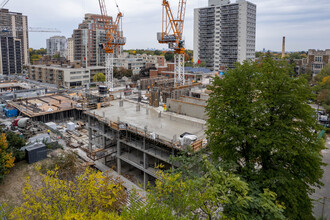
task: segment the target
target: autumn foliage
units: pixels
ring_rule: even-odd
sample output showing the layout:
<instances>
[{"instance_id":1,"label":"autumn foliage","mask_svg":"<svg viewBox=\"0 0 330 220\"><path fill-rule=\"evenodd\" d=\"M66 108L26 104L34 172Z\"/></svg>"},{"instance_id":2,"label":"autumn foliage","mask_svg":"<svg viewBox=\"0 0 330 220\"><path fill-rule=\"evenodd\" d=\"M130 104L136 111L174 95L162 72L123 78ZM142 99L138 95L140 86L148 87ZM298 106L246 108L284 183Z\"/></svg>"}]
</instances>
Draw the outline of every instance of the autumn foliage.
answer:
<instances>
[{"instance_id":1,"label":"autumn foliage","mask_svg":"<svg viewBox=\"0 0 330 220\"><path fill-rule=\"evenodd\" d=\"M32 187L28 178L25 186L23 190L24 203L14 209L10 217L16 219L118 219L118 212L121 208L126 198L124 187L116 180L105 175L100 172L93 171L92 169L86 169L84 173L76 178L72 181L62 180L57 177L58 172L56 169L48 172L45 174L39 174L43 177L38 187Z\"/></svg>"},{"instance_id":2,"label":"autumn foliage","mask_svg":"<svg viewBox=\"0 0 330 220\"><path fill-rule=\"evenodd\" d=\"M8 143L6 139L6 135L3 133L1 134L0 143L0 183L3 179L5 174L8 174L11 167L12 168L14 165L15 157L13 157L12 152L9 152L8 147Z\"/></svg>"}]
</instances>

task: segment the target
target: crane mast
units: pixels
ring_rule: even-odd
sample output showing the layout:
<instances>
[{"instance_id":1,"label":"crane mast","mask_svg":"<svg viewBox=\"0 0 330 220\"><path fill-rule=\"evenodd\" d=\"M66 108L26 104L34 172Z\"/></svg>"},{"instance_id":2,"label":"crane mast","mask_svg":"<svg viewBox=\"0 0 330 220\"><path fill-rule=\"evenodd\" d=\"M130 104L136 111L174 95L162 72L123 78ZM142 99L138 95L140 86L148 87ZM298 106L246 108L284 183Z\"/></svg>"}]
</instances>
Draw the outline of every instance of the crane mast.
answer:
<instances>
[{"instance_id":1,"label":"crane mast","mask_svg":"<svg viewBox=\"0 0 330 220\"><path fill-rule=\"evenodd\" d=\"M120 45L125 45L125 39L123 38L122 29L122 19L123 15L119 10L118 6L117 4L118 11L119 11L117 15L116 20L111 23L110 22L109 23L107 18L108 16L106 7L105 0L99 0L102 21L106 36L106 43L102 44L102 48L105 52L105 59L106 75L105 73L106 79L106 86L111 90L113 90L113 70L114 50L115 48L119 48Z\"/></svg>"},{"instance_id":2,"label":"crane mast","mask_svg":"<svg viewBox=\"0 0 330 220\"><path fill-rule=\"evenodd\" d=\"M175 18L169 3L167 0L162 0L162 7L163 5L162 14L162 32L157 34L157 38L160 43L167 43L171 49L174 49L174 61L175 65L174 74L174 78L175 84L179 84L184 85L185 83L184 62L185 52L183 36L183 30L187 0L179 0L177 17Z\"/></svg>"}]
</instances>

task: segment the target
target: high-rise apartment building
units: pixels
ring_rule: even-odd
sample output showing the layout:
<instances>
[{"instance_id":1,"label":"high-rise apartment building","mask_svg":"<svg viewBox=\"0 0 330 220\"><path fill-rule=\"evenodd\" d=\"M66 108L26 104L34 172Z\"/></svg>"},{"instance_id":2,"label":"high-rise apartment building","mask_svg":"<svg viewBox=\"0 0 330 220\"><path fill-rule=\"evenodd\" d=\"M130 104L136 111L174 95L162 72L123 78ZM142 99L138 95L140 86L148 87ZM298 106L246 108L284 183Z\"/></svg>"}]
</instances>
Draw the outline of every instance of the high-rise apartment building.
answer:
<instances>
[{"instance_id":1,"label":"high-rise apartment building","mask_svg":"<svg viewBox=\"0 0 330 220\"><path fill-rule=\"evenodd\" d=\"M233 68L235 62L242 62L245 60L255 60L255 46L256 24L256 5L245 0L237 0L236 3L230 3L230 0L209 0L208 7L194 9L194 62L198 62L198 60L205 62L207 67L215 71L219 71L220 67Z\"/></svg>"},{"instance_id":2,"label":"high-rise apartment building","mask_svg":"<svg viewBox=\"0 0 330 220\"><path fill-rule=\"evenodd\" d=\"M106 42L106 37L103 23L101 15L91 14L86 14L83 22L79 25L78 29L75 29L73 34L74 54L74 61L80 61L85 66L87 61L87 66L100 66L104 65L105 59L105 55L104 50L99 45ZM122 46L117 47L119 48L115 48L114 53L115 56L122 52ZM112 24L113 21L111 16L106 17L106 22Z\"/></svg>"},{"instance_id":3,"label":"high-rise apartment building","mask_svg":"<svg viewBox=\"0 0 330 220\"><path fill-rule=\"evenodd\" d=\"M74 42L73 38L68 38L67 43L68 46L67 51L67 60L69 60L71 62L75 61L74 60Z\"/></svg>"},{"instance_id":4,"label":"high-rise apartment building","mask_svg":"<svg viewBox=\"0 0 330 220\"><path fill-rule=\"evenodd\" d=\"M0 74L6 74L21 73L23 64L25 65L29 64L29 55L28 32L28 27L27 16L22 15L21 13L11 12L7 9L0 9L0 24L1 28L0 35L1 39L0 64Z\"/></svg>"},{"instance_id":5,"label":"high-rise apartment building","mask_svg":"<svg viewBox=\"0 0 330 220\"><path fill-rule=\"evenodd\" d=\"M66 38L67 37L61 36L53 36L46 40L47 48L47 55L55 56L53 55L58 54L62 57L66 57L67 56L68 42Z\"/></svg>"},{"instance_id":6,"label":"high-rise apartment building","mask_svg":"<svg viewBox=\"0 0 330 220\"><path fill-rule=\"evenodd\" d=\"M22 73L23 62L22 57L21 40L19 39L8 36L0 36L0 74L3 75L7 75L19 73Z\"/></svg>"}]
</instances>

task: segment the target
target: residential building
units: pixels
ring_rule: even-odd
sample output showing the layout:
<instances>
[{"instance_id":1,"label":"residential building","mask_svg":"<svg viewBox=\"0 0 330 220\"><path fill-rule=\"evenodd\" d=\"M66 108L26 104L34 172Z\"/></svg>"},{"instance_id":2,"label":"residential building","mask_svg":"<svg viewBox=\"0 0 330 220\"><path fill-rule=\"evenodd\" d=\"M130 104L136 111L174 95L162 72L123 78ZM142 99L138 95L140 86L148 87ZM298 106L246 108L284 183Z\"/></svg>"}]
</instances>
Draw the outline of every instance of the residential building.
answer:
<instances>
[{"instance_id":1,"label":"residential building","mask_svg":"<svg viewBox=\"0 0 330 220\"><path fill-rule=\"evenodd\" d=\"M67 56L68 42L66 38L67 37L61 36L53 36L46 40L47 48L47 55L55 56L53 55L58 54L62 57L66 57Z\"/></svg>"},{"instance_id":2,"label":"residential building","mask_svg":"<svg viewBox=\"0 0 330 220\"><path fill-rule=\"evenodd\" d=\"M21 40L13 37L7 36L0 36L0 74L3 75L9 75L13 74L22 73L23 62L22 57L22 53Z\"/></svg>"},{"instance_id":3,"label":"residential building","mask_svg":"<svg viewBox=\"0 0 330 220\"><path fill-rule=\"evenodd\" d=\"M68 38L67 45L68 45L67 52L67 60L71 61L69 62L74 62L74 42L73 38Z\"/></svg>"},{"instance_id":4,"label":"residential building","mask_svg":"<svg viewBox=\"0 0 330 220\"><path fill-rule=\"evenodd\" d=\"M39 81L45 83L54 84L61 88L69 88L77 86L83 86L91 82L92 78L95 74L100 72L105 73L105 67L97 67L99 66L84 68L73 68L67 65L29 65L29 78L33 80Z\"/></svg>"},{"instance_id":5,"label":"residential building","mask_svg":"<svg viewBox=\"0 0 330 220\"><path fill-rule=\"evenodd\" d=\"M0 35L1 39L0 64L0 74L8 74L21 73L23 69L23 65L29 64L29 56L28 33L28 27L27 16L21 15L23 13L11 12L7 9L0 9Z\"/></svg>"},{"instance_id":6,"label":"residential building","mask_svg":"<svg viewBox=\"0 0 330 220\"><path fill-rule=\"evenodd\" d=\"M315 75L319 73L323 68L326 65L330 62L330 49L321 50L309 49L308 51L307 58L300 59L296 59L294 60L296 65L295 70L297 74L310 74Z\"/></svg>"},{"instance_id":7,"label":"residential building","mask_svg":"<svg viewBox=\"0 0 330 220\"><path fill-rule=\"evenodd\" d=\"M155 67L155 68L163 66L165 66L166 61L164 56L156 56L144 54L140 54L134 55L124 52L114 59L114 66L118 68L123 68L132 70L133 74L139 74L142 69L147 68Z\"/></svg>"},{"instance_id":8,"label":"residential building","mask_svg":"<svg viewBox=\"0 0 330 220\"><path fill-rule=\"evenodd\" d=\"M85 14L85 18L83 22L79 25L78 29L75 29L72 37L74 42L73 41L74 47L74 61L79 61L85 66L93 66L103 66L105 63L105 55L104 51L100 46L100 44L106 43L106 36L104 28L103 20L101 15L93 14ZM122 52L122 46L118 46L118 47L114 49L114 55L115 57ZM106 17L106 22L112 24L113 20L111 16Z\"/></svg>"},{"instance_id":9,"label":"residential building","mask_svg":"<svg viewBox=\"0 0 330 220\"><path fill-rule=\"evenodd\" d=\"M219 71L220 67L233 68L235 62L242 62L245 60L255 60L255 47L256 25L256 5L245 0L238 0L234 3L230 3L230 0L209 0L208 7L194 9L194 62L200 61L205 62L206 66L212 70Z\"/></svg>"}]
</instances>

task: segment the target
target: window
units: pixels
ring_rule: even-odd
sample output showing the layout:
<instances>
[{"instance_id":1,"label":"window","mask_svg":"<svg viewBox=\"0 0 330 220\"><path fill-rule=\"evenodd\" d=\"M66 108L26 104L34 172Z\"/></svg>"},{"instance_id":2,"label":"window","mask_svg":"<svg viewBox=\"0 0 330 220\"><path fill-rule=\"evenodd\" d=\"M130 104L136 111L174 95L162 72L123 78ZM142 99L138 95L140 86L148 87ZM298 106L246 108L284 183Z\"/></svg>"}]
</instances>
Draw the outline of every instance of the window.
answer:
<instances>
[{"instance_id":1,"label":"window","mask_svg":"<svg viewBox=\"0 0 330 220\"><path fill-rule=\"evenodd\" d=\"M74 76L70 77L70 80L81 79L83 77L79 76Z\"/></svg>"},{"instance_id":2,"label":"window","mask_svg":"<svg viewBox=\"0 0 330 220\"><path fill-rule=\"evenodd\" d=\"M315 56L314 61L317 62L322 62L323 59L322 58L324 57L320 56Z\"/></svg>"}]
</instances>

